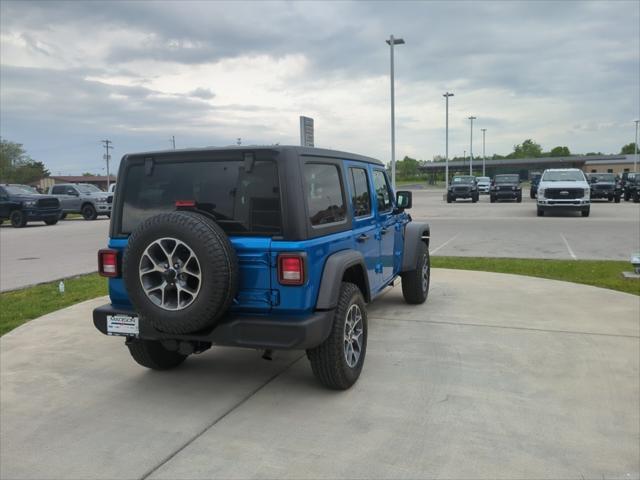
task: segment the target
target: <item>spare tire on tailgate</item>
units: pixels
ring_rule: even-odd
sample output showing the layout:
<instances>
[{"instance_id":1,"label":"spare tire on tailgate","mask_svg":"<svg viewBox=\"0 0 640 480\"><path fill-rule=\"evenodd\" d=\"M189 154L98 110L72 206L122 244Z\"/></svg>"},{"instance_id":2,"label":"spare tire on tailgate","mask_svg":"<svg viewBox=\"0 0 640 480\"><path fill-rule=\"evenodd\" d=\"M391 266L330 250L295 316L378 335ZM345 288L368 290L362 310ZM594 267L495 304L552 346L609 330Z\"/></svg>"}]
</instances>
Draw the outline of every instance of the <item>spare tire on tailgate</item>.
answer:
<instances>
[{"instance_id":1,"label":"spare tire on tailgate","mask_svg":"<svg viewBox=\"0 0 640 480\"><path fill-rule=\"evenodd\" d=\"M187 211L177 211L153 216L142 222L130 235L123 261L123 277L131 301L140 316L161 332L176 334L190 333L212 327L227 310L237 290L238 268L235 252L227 236L215 221L204 215Z\"/></svg>"}]
</instances>

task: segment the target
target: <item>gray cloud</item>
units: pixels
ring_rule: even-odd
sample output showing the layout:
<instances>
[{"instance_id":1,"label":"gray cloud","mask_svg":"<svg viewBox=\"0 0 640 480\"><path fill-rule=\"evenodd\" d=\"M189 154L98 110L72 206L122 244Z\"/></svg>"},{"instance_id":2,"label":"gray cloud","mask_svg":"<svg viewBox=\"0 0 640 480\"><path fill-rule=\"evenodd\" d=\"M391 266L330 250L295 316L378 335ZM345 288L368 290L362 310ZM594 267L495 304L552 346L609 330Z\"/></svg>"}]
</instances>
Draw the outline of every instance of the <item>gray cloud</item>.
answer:
<instances>
[{"instance_id":1,"label":"gray cloud","mask_svg":"<svg viewBox=\"0 0 640 480\"><path fill-rule=\"evenodd\" d=\"M508 148L519 135L524 139L537 131L559 132L536 140L549 145L564 133L575 150L612 150L631 140L619 127L640 115L640 8L635 1L603 2L470 2L123 2L2 2L0 6L1 33L20 37L30 52L50 58L65 54L73 62L101 67L89 67L26 69L1 62L2 136L13 135L29 144L40 142L25 125L36 120L46 130L62 118L71 127L96 134L101 128L143 138L151 131L166 135L179 128L194 142L246 135L250 127L257 129L255 137L270 142L283 141L281 130L268 126L273 114L283 113L279 106L225 103L223 91L201 87L180 95L148 89L149 79L162 74L162 65L175 64L187 69L240 57L267 55L277 59L290 55L302 55L309 61L306 70L291 80L291 89L318 88L310 97L319 98L344 84L388 76L389 51L384 41L391 32L406 39L407 44L396 49L397 106L422 104L441 109L441 92L454 88L453 112L474 111L492 131L495 148ZM426 157L441 152L440 125L425 125L421 115L398 111L399 130L406 126L405 138L418 139L419 130L430 133L423 145ZM95 43L94 32L102 47L96 57L84 59L77 48ZM105 33L125 31L137 34L138 42L125 41ZM106 81L111 74L129 78L130 86L112 85ZM60 31L68 33L68 44L56 45L52 38ZM515 104L533 109L514 118ZM452 138L462 145L467 132L452 133ZM135 66L140 62L160 68L142 71ZM312 101L297 108L301 113L317 105ZM571 120L558 118L557 111L562 107ZM372 105L389 101L385 98L371 98ZM493 96L483 102L482 92Z\"/></svg>"}]
</instances>

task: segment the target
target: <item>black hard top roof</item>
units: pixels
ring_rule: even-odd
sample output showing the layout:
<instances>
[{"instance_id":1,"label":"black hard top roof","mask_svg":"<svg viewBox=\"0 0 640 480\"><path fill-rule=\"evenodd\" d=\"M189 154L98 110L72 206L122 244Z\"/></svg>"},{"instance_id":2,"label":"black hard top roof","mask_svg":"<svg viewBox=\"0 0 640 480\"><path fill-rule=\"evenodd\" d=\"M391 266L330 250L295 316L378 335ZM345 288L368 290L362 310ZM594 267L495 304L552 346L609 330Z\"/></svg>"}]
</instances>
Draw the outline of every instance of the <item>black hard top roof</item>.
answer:
<instances>
[{"instance_id":1,"label":"black hard top roof","mask_svg":"<svg viewBox=\"0 0 640 480\"><path fill-rule=\"evenodd\" d=\"M328 149L296 146L282 146L278 145L266 146L240 145L240 146L195 148L185 149L153 151L127 154L122 158L133 157L131 158L150 157L160 158L163 157L173 157L181 155L194 153L201 154L208 152L222 152L226 151L235 152L255 152L260 151L267 152L271 152L275 154L296 154L299 156L309 156L330 158L359 161L384 166L382 162L374 158L346 152Z\"/></svg>"}]
</instances>

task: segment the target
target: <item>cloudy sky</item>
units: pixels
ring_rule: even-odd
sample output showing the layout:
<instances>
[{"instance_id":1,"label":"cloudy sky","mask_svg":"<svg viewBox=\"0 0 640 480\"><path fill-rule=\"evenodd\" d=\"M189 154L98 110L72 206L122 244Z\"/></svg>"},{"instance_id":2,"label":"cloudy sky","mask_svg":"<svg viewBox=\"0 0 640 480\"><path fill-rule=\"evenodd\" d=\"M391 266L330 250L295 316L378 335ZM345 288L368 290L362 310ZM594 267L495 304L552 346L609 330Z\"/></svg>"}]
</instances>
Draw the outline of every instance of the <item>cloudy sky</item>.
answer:
<instances>
[{"instance_id":1,"label":"cloudy sky","mask_svg":"<svg viewBox=\"0 0 640 480\"><path fill-rule=\"evenodd\" d=\"M444 91L455 92L450 104L450 156L460 155L469 148L469 115L476 115L474 152L481 153L480 128L487 128L487 154L510 152L513 145L531 137L547 148L566 144L572 152L599 151L616 154L622 145L634 141L634 120L640 116L640 1L596 2L559 1L383 2L123 2L1 1L0 6L0 135L5 139L23 143L32 157L45 162L53 174L104 173L100 140L108 137L115 143L114 158L132 151L167 149L174 134L177 148L230 145L240 136L245 144L298 144L299 114L315 118L316 146L352 151L386 160L390 158L389 49L384 40L391 34L405 38L406 44L396 48L396 93L397 155L428 159L444 152Z\"/></svg>"}]
</instances>

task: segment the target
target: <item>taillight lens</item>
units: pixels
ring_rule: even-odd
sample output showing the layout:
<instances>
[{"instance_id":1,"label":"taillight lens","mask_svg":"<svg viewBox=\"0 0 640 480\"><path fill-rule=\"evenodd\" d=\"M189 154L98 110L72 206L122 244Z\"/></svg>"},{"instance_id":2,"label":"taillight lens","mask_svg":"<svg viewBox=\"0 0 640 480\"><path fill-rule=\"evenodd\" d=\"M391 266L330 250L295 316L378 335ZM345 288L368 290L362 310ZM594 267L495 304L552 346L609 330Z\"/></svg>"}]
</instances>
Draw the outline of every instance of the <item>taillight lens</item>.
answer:
<instances>
[{"instance_id":1,"label":"taillight lens","mask_svg":"<svg viewBox=\"0 0 640 480\"><path fill-rule=\"evenodd\" d=\"M278 278L280 284L287 285L302 285L305 280L304 257L299 254L282 254L278 256Z\"/></svg>"},{"instance_id":2,"label":"taillight lens","mask_svg":"<svg viewBox=\"0 0 640 480\"><path fill-rule=\"evenodd\" d=\"M98 259L99 275L106 277L117 277L119 274L118 257L118 253L116 250L108 249L103 249L98 251Z\"/></svg>"}]
</instances>

